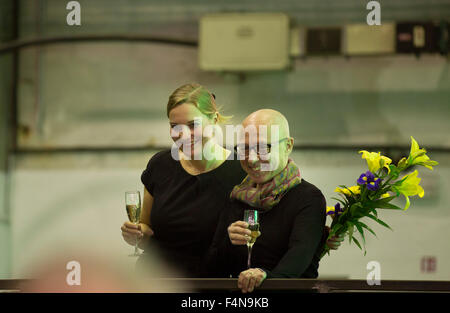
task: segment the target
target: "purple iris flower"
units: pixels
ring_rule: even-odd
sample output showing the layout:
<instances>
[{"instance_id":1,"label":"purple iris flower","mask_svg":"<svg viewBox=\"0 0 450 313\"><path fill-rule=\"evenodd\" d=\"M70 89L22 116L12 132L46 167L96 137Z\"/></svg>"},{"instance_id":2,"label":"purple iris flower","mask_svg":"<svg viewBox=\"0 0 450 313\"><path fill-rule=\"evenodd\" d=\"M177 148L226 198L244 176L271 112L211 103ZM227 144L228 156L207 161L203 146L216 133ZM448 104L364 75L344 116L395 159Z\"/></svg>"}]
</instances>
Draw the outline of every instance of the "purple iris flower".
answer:
<instances>
[{"instance_id":1,"label":"purple iris flower","mask_svg":"<svg viewBox=\"0 0 450 313\"><path fill-rule=\"evenodd\" d=\"M376 178L375 179L375 180L371 182L367 183L367 188L372 191L374 191L378 189L380 184L380 179Z\"/></svg>"},{"instance_id":2,"label":"purple iris flower","mask_svg":"<svg viewBox=\"0 0 450 313\"><path fill-rule=\"evenodd\" d=\"M342 208L341 207L341 206L339 202L335 205L335 213L338 215L343 214L341 213L345 210Z\"/></svg>"},{"instance_id":3,"label":"purple iris flower","mask_svg":"<svg viewBox=\"0 0 450 313\"><path fill-rule=\"evenodd\" d=\"M367 185L367 188L372 191L374 191L378 189L380 185L380 179L376 177L375 176L372 172L368 171L362 174L361 174L357 181L357 184L362 185Z\"/></svg>"},{"instance_id":4,"label":"purple iris flower","mask_svg":"<svg viewBox=\"0 0 450 313\"><path fill-rule=\"evenodd\" d=\"M369 171L366 172L360 175L359 180L358 178L357 182L359 185L363 185L367 183L367 182L371 182L374 181L375 177L373 173Z\"/></svg>"}]
</instances>

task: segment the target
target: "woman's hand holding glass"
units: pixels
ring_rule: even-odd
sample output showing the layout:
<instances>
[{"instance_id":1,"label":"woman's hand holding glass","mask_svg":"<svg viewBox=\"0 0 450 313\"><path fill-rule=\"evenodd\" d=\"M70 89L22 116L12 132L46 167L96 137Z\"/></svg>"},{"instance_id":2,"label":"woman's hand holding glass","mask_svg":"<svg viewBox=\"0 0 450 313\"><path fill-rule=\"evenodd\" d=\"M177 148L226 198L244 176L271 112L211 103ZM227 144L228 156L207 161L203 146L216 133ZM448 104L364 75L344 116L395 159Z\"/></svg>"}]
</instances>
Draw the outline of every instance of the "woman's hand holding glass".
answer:
<instances>
[{"instance_id":1,"label":"woman's hand holding glass","mask_svg":"<svg viewBox=\"0 0 450 313\"><path fill-rule=\"evenodd\" d=\"M134 246L137 240L140 240L143 236L143 234L140 229L140 225L139 224L135 224L128 221L125 221L121 228L122 234L122 235L125 241L130 245Z\"/></svg>"},{"instance_id":2,"label":"woman's hand holding glass","mask_svg":"<svg viewBox=\"0 0 450 313\"><path fill-rule=\"evenodd\" d=\"M149 237L153 235L153 231L148 225L144 223L140 223L141 215L141 199L139 191L126 191L125 196L126 210L129 220L123 224L121 228L123 237L126 242L131 245L135 245L135 252L132 256L139 256L140 254L137 247L144 247L146 242ZM144 195L147 200L145 200L147 203L152 201L151 195L150 197L146 189ZM144 219L146 219L145 214L146 211L144 209Z\"/></svg>"},{"instance_id":3,"label":"woman's hand holding glass","mask_svg":"<svg viewBox=\"0 0 450 313\"><path fill-rule=\"evenodd\" d=\"M130 245L134 246L137 240L140 248L144 247L146 242L153 234L153 230L146 224L142 223L136 224L127 221L121 226L122 235L125 241Z\"/></svg>"}]
</instances>

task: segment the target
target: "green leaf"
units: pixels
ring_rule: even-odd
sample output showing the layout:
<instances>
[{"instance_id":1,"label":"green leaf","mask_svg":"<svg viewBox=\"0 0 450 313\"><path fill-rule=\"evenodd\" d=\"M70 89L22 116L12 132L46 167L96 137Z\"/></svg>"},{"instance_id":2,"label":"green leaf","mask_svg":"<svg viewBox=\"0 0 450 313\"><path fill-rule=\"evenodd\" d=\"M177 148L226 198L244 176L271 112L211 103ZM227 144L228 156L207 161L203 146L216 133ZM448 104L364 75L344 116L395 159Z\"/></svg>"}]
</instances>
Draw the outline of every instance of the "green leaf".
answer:
<instances>
[{"instance_id":1,"label":"green leaf","mask_svg":"<svg viewBox=\"0 0 450 313\"><path fill-rule=\"evenodd\" d=\"M356 198L356 196L349 188L344 185L339 185L339 187L343 188L348 190L351 195L352 196Z\"/></svg>"},{"instance_id":2,"label":"green leaf","mask_svg":"<svg viewBox=\"0 0 450 313\"><path fill-rule=\"evenodd\" d=\"M353 240L358 247L362 250L363 250L358 240L354 237L353 236ZM364 248L364 255L366 255L366 252Z\"/></svg>"},{"instance_id":3,"label":"green leaf","mask_svg":"<svg viewBox=\"0 0 450 313\"><path fill-rule=\"evenodd\" d=\"M384 203L386 204L380 205L376 208L385 209L398 210L402 210L403 212L403 208L401 208L395 205L388 203Z\"/></svg>"},{"instance_id":4,"label":"green leaf","mask_svg":"<svg viewBox=\"0 0 450 313\"><path fill-rule=\"evenodd\" d=\"M336 224L335 226L331 228L329 235L329 239L330 238L335 234L342 228L343 228L343 225L341 224Z\"/></svg>"},{"instance_id":5,"label":"green leaf","mask_svg":"<svg viewBox=\"0 0 450 313\"><path fill-rule=\"evenodd\" d=\"M341 193L338 193L338 194L343 200L344 201L348 201L348 197L345 195Z\"/></svg>"},{"instance_id":6,"label":"green leaf","mask_svg":"<svg viewBox=\"0 0 450 313\"><path fill-rule=\"evenodd\" d=\"M404 175L406 176L401 179L402 180L396 181L393 185L393 186L397 186L401 185L403 181L407 178L407 175Z\"/></svg>"},{"instance_id":7,"label":"green leaf","mask_svg":"<svg viewBox=\"0 0 450 313\"><path fill-rule=\"evenodd\" d=\"M341 203L344 207L348 204L346 202L340 199L333 197L331 199L335 200Z\"/></svg>"},{"instance_id":8,"label":"green leaf","mask_svg":"<svg viewBox=\"0 0 450 313\"><path fill-rule=\"evenodd\" d=\"M345 223L347 224L349 228L348 227L349 237L349 242L350 244L353 236L354 228L354 224L348 221Z\"/></svg>"},{"instance_id":9,"label":"green leaf","mask_svg":"<svg viewBox=\"0 0 450 313\"><path fill-rule=\"evenodd\" d=\"M350 210L350 215L355 215L355 213L358 208L362 208L361 204L359 203L355 203L351 205Z\"/></svg>"},{"instance_id":10,"label":"green leaf","mask_svg":"<svg viewBox=\"0 0 450 313\"><path fill-rule=\"evenodd\" d=\"M390 176L394 178L392 179L397 179L399 175L400 171L399 170L394 164L390 164L389 166L390 172Z\"/></svg>"},{"instance_id":11,"label":"green leaf","mask_svg":"<svg viewBox=\"0 0 450 313\"><path fill-rule=\"evenodd\" d=\"M362 227L366 229L370 232L376 237L377 237L374 231L365 224L364 223L359 221L359 223Z\"/></svg>"},{"instance_id":12,"label":"green leaf","mask_svg":"<svg viewBox=\"0 0 450 313\"><path fill-rule=\"evenodd\" d=\"M398 210L403 210L403 209L398 207L398 206L382 201L382 198L381 200L373 201L369 201L365 202L366 205L371 208L387 209Z\"/></svg>"},{"instance_id":13,"label":"green leaf","mask_svg":"<svg viewBox=\"0 0 450 313\"><path fill-rule=\"evenodd\" d=\"M354 222L356 223L354 223L357 229L361 236L363 242L364 248L365 246L365 240L363 228L361 227L360 222L356 221Z\"/></svg>"},{"instance_id":14,"label":"green leaf","mask_svg":"<svg viewBox=\"0 0 450 313\"><path fill-rule=\"evenodd\" d=\"M391 230L392 231L393 231L391 227L381 220L376 217L372 215L369 214L366 216L374 220L381 225Z\"/></svg>"},{"instance_id":15,"label":"green leaf","mask_svg":"<svg viewBox=\"0 0 450 313\"><path fill-rule=\"evenodd\" d=\"M377 200L385 203L387 203L396 198L396 196L392 196L384 198Z\"/></svg>"}]
</instances>

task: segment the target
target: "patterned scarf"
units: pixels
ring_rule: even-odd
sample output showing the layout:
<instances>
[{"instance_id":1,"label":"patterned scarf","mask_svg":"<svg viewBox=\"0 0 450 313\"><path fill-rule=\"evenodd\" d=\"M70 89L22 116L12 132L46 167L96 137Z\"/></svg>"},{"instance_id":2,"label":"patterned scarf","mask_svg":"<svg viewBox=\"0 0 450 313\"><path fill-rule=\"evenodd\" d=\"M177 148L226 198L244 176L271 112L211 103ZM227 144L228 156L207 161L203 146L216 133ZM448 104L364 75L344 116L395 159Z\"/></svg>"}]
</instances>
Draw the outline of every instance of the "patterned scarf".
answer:
<instances>
[{"instance_id":1,"label":"patterned scarf","mask_svg":"<svg viewBox=\"0 0 450 313\"><path fill-rule=\"evenodd\" d=\"M286 167L269 181L263 184L258 185L252 181L248 174L241 183L234 187L230 195L230 198L239 200L248 204L253 207L259 208L265 211L269 210L278 203L285 194L292 188L301 183L300 171L298 167L291 158L289 159Z\"/></svg>"}]
</instances>

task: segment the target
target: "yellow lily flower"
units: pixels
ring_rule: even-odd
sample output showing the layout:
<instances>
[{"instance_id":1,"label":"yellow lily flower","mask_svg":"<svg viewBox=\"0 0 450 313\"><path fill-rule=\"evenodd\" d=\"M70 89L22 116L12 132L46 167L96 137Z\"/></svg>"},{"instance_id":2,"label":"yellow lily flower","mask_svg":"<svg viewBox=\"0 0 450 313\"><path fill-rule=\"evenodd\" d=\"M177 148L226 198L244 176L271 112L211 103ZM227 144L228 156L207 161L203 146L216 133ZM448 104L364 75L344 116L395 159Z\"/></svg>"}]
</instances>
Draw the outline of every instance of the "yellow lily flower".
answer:
<instances>
[{"instance_id":1,"label":"yellow lily flower","mask_svg":"<svg viewBox=\"0 0 450 313\"><path fill-rule=\"evenodd\" d=\"M348 187L348 190L347 188L343 188L337 187L335 190L335 192L341 193L348 196L351 196L351 192L356 195L360 194L361 191L360 186L356 185L357 186Z\"/></svg>"},{"instance_id":2,"label":"yellow lily flower","mask_svg":"<svg viewBox=\"0 0 450 313\"><path fill-rule=\"evenodd\" d=\"M386 167L388 170L389 173L390 171L389 165L393 161L389 158L385 156L381 156L381 152L375 153L377 152L369 152L365 150L362 150L358 152L363 154L362 155L362 159L366 159L368 166L370 172L375 173L382 167Z\"/></svg>"},{"instance_id":3,"label":"yellow lily flower","mask_svg":"<svg viewBox=\"0 0 450 313\"><path fill-rule=\"evenodd\" d=\"M387 198L391 196L389 193L385 193L381 195L380 198L382 199Z\"/></svg>"},{"instance_id":4,"label":"yellow lily flower","mask_svg":"<svg viewBox=\"0 0 450 313\"><path fill-rule=\"evenodd\" d=\"M435 166L439 164L439 163L430 159L426 154L426 150L424 149L420 149L418 144L416 140L411 136L411 147L410 154L407 161L409 165L421 165L431 170L433 170L433 166Z\"/></svg>"},{"instance_id":5,"label":"yellow lily flower","mask_svg":"<svg viewBox=\"0 0 450 313\"><path fill-rule=\"evenodd\" d=\"M417 157L422 154L426 153L426 150L424 149L420 149L418 144L416 140L411 136L411 143L410 154L410 158L413 159Z\"/></svg>"},{"instance_id":6,"label":"yellow lily flower","mask_svg":"<svg viewBox=\"0 0 450 313\"><path fill-rule=\"evenodd\" d=\"M404 195L406 199L406 204L404 210L408 209L410 205L409 196L413 196L418 195L419 197L423 197L424 195L424 190L419 184L421 180L422 179L417 177L418 173L417 169L414 172L407 175L406 175L400 179L402 179L406 177L406 179L402 181L400 185L397 186L395 185L392 187L395 191Z\"/></svg>"}]
</instances>

